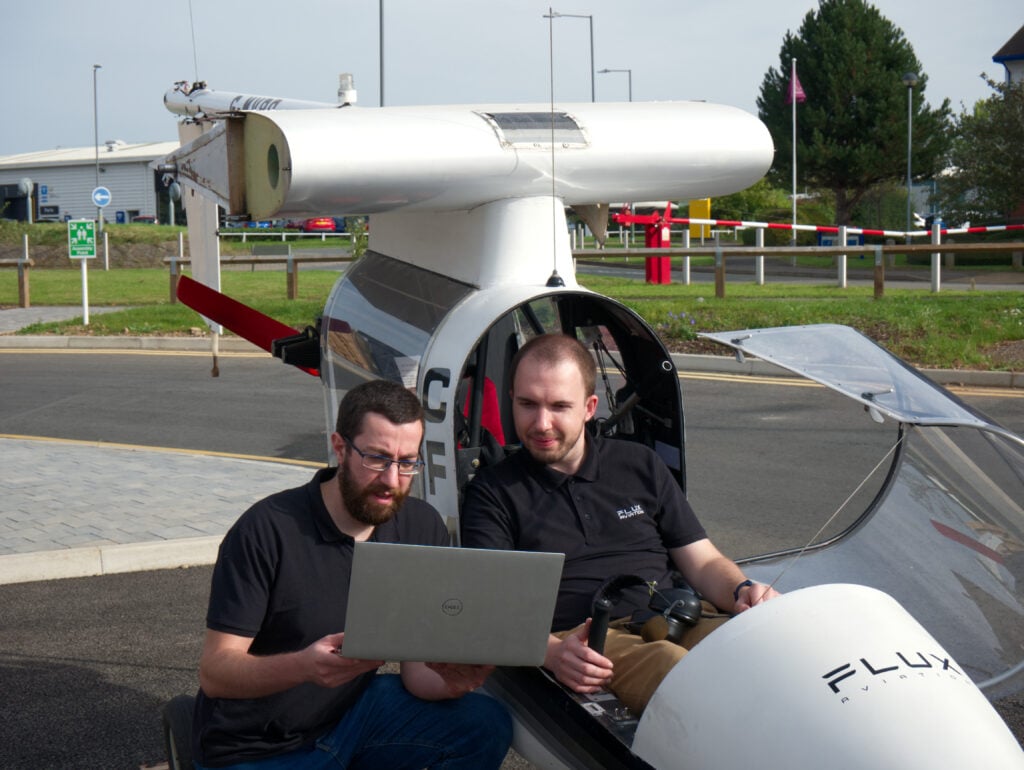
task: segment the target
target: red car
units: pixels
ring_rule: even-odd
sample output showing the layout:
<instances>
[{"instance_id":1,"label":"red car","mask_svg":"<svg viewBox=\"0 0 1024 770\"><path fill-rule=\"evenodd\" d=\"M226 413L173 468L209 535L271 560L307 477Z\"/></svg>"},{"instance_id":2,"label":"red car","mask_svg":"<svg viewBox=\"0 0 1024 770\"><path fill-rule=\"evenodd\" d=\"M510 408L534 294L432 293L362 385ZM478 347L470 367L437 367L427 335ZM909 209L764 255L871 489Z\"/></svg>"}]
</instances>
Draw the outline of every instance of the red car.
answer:
<instances>
[{"instance_id":1,"label":"red car","mask_svg":"<svg viewBox=\"0 0 1024 770\"><path fill-rule=\"evenodd\" d=\"M315 217L305 219L301 228L303 232L336 232L336 225L333 217Z\"/></svg>"}]
</instances>

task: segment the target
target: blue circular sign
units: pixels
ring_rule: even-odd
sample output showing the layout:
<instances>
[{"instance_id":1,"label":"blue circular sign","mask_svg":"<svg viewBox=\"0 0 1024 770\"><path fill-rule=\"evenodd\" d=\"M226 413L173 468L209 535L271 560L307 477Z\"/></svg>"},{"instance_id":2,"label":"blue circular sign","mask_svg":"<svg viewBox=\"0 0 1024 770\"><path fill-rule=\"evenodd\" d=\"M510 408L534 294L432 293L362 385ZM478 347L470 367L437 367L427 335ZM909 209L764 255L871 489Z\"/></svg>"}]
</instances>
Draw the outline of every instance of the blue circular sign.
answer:
<instances>
[{"instance_id":1,"label":"blue circular sign","mask_svg":"<svg viewBox=\"0 0 1024 770\"><path fill-rule=\"evenodd\" d=\"M92 202L98 207L102 208L110 204L112 197L108 188L102 186L98 186L92 192Z\"/></svg>"}]
</instances>

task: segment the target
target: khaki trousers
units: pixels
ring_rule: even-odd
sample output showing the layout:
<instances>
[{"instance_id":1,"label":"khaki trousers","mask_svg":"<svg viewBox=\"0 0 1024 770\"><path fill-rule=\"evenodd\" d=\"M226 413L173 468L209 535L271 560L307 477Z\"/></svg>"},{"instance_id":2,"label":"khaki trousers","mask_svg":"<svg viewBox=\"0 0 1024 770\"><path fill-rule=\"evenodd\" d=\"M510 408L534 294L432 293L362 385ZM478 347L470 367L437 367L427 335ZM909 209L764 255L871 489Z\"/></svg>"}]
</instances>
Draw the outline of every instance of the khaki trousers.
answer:
<instances>
[{"instance_id":1,"label":"khaki trousers","mask_svg":"<svg viewBox=\"0 0 1024 770\"><path fill-rule=\"evenodd\" d=\"M604 654L613 664L613 675L609 688L627 707L637 715L641 714L661 681L689 650L728 619L725 614L713 617L704 617L694 626L686 630L678 644L664 640L645 642L641 636L616 627L619 623L610 624L607 634ZM554 635L562 639L579 631L578 627L567 631L558 632Z\"/></svg>"}]
</instances>

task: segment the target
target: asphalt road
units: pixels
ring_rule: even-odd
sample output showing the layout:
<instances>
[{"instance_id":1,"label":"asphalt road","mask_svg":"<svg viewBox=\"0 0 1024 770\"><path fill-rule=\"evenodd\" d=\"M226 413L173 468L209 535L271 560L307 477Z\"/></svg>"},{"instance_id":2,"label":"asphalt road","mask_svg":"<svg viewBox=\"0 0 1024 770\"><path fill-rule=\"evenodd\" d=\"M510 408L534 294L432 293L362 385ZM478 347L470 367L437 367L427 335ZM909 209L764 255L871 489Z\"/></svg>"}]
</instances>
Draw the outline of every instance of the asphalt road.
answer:
<instances>
[{"instance_id":1,"label":"asphalt road","mask_svg":"<svg viewBox=\"0 0 1024 770\"><path fill-rule=\"evenodd\" d=\"M0 349L0 433L228 452L292 459L324 460L326 447L323 399L319 380L260 352L221 354L217 362L218 376L212 376L213 360L209 353L157 353L146 351L102 353L92 350L27 352Z\"/></svg>"},{"instance_id":2,"label":"asphalt road","mask_svg":"<svg viewBox=\"0 0 1024 770\"><path fill-rule=\"evenodd\" d=\"M159 725L160 707L175 694L194 691L210 567L0 586L0 688L4 694L0 727L0 768L137 767L158 764L164 757ZM264 356L222 356L219 377L211 378L209 357L188 355L21 353L0 352L0 433L110 441L316 460L324 458L322 396L317 381ZM816 388L748 380L684 379L691 498L718 543L733 557L762 550L770 535L798 541L824 510L839 502L846 483L856 481L890 441L889 429L866 420L864 412ZM964 397L1018 432L1024 432L1024 397L965 393ZM792 531L778 536L748 512L791 506ZM1018 738L1024 736L1024 701L1014 697L999 705ZM823 482L814 468L834 462L840 452L842 473ZM782 483L780 472L793 466L805 469L798 485Z\"/></svg>"}]
</instances>

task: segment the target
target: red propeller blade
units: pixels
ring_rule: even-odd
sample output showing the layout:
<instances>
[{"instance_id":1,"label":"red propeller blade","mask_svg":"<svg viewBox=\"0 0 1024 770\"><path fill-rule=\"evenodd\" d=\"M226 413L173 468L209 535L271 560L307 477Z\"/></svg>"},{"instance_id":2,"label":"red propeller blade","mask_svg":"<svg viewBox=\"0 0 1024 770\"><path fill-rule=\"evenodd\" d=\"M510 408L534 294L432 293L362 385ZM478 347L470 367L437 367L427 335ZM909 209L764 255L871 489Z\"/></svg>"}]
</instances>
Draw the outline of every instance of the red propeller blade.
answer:
<instances>
[{"instance_id":1,"label":"red propeller blade","mask_svg":"<svg viewBox=\"0 0 1024 770\"><path fill-rule=\"evenodd\" d=\"M294 336L297 330L186 276L180 276L177 288L177 297L186 305L206 317L230 330L268 352L272 352L273 340ZM298 367L310 374L319 376L318 370L305 367Z\"/></svg>"}]
</instances>

